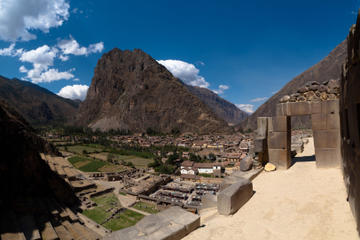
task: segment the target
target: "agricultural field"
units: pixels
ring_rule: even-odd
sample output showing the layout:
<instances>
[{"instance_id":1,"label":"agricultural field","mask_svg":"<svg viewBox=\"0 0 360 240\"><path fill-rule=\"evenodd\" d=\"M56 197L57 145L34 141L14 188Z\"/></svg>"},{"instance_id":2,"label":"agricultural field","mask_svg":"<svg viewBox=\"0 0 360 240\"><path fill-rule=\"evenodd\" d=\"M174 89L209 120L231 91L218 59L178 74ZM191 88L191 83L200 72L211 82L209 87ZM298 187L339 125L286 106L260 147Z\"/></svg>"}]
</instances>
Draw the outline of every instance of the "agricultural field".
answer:
<instances>
[{"instance_id":1,"label":"agricultural field","mask_svg":"<svg viewBox=\"0 0 360 240\"><path fill-rule=\"evenodd\" d=\"M88 144L84 145L77 145L67 146L59 149L64 150L65 150L72 153L77 154L92 153L101 152L105 150L105 147L101 145L97 144Z\"/></svg>"},{"instance_id":2,"label":"agricultural field","mask_svg":"<svg viewBox=\"0 0 360 240\"><path fill-rule=\"evenodd\" d=\"M89 210L84 210L83 214L96 222L103 225L104 227L113 231L119 230L128 227L132 226L144 217L143 215L133 211L126 209L116 214L112 219L105 223L104 224L105 220L111 216L111 209L121 208L121 205L116 197L113 193L108 193L91 199L98 205L94 208Z\"/></svg>"},{"instance_id":3,"label":"agricultural field","mask_svg":"<svg viewBox=\"0 0 360 240\"><path fill-rule=\"evenodd\" d=\"M90 156L99 159L106 161L109 159L109 155L110 155L112 159L119 162L119 163L126 162L124 163L132 162L136 168L147 168L148 164L154 161L153 160L153 159L138 157L139 156L126 155L122 155L114 153L101 152L103 153L98 153L90 154Z\"/></svg>"},{"instance_id":4,"label":"agricultural field","mask_svg":"<svg viewBox=\"0 0 360 240\"><path fill-rule=\"evenodd\" d=\"M115 165L111 163L104 161L84 156L81 156L78 155L71 157L68 159L71 164L76 168L84 172L105 172L120 171L125 169L125 167L120 165Z\"/></svg>"},{"instance_id":5,"label":"agricultural field","mask_svg":"<svg viewBox=\"0 0 360 240\"><path fill-rule=\"evenodd\" d=\"M152 214L158 213L159 211L154 204L149 203L140 201L136 203L134 204L136 205L131 206L134 208L142 211L145 212Z\"/></svg>"}]
</instances>

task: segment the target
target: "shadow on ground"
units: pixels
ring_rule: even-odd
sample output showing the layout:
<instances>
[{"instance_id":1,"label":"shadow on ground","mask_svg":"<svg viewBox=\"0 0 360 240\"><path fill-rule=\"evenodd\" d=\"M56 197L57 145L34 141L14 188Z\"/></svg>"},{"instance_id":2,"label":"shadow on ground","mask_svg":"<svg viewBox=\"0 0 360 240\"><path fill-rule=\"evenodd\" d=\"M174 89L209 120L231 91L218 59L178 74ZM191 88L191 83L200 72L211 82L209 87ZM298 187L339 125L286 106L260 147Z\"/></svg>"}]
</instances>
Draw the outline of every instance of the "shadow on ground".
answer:
<instances>
[{"instance_id":1,"label":"shadow on ground","mask_svg":"<svg viewBox=\"0 0 360 240\"><path fill-rule=\"evenodd\" d=\"M315 155L311 155L313 156L309 156L297 157L292 158L292 162L291 166L295 165L298 162L312 162L316 160Z\"/></svg>"}]
</instances>

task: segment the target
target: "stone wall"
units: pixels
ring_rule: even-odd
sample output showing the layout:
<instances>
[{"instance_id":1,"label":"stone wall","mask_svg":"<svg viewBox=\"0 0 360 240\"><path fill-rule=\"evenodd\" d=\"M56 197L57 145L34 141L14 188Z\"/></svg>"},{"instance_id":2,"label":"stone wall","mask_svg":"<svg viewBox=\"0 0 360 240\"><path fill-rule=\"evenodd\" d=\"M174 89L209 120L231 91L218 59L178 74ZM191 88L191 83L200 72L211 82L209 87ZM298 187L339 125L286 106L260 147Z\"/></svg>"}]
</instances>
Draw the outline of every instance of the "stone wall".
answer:
<instances>
[{"instance_id":1,"label":"stone wall","mask_svg":"<svg viewBox=\"0 0 360 240\"><path fill-rule=\"evenodd\" d=\"M342 155L343 159L343 168L344 178L348 194L348 200L357 222L358 232L360 228L360 83L359 79L360 77L360 51L360 18L358 15L357 23L350 30L348 38L348 56L343 68L343 72L341 82L340 112L341 132Z\"/></svg>"}]
</instances>

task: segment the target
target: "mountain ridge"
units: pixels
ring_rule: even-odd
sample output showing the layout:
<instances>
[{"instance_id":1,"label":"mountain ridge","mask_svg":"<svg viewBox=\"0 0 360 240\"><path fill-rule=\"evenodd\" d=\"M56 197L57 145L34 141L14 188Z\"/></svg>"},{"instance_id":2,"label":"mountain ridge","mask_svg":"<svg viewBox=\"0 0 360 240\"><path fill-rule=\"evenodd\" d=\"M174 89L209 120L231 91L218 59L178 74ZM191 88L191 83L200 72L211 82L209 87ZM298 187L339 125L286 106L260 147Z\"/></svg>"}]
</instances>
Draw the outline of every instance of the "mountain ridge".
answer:
<instances>
[{"instance_id":1,"label":"mountain ridge","mask_svg":"<svg viewBox=\"0 0 360 240\"><path fill-rule=\"evenodd\" d=\"M94 75L85 100L80 105L78 120L79 124L86 125L94 129L99 129L104 131L114 129L129 130L133 132L144 132L150 128L158 132L168 133L173 131L188 132L193 132L201 134L219 132L232 132L231 128L227 126L227 123L212 112L209 107L187 89L180 80L174 77L164 66L160 64L148 54L139 49L134 49L133 51L114 48L100 58L95 68Z\"/></svg>"}]
</instances>

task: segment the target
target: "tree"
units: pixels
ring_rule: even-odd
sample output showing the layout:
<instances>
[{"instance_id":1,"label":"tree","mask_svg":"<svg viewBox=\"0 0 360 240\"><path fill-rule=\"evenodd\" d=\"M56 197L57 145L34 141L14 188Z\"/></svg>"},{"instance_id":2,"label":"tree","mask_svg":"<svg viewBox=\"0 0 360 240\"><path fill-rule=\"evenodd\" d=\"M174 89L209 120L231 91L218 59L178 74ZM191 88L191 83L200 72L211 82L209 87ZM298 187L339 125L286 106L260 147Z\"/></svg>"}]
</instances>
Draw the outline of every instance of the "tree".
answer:
<instances>
[{"instance_id":1,"label":"tree","mask_svg":"<svg viewBox=\"0 0 360 240\"><path fill-rule=\"evenodd\" d=\"M214 153L210 153L208 156L208 158L211 162L215 162L216 160L216 155Z\"/></svg>"}]
</instances>

